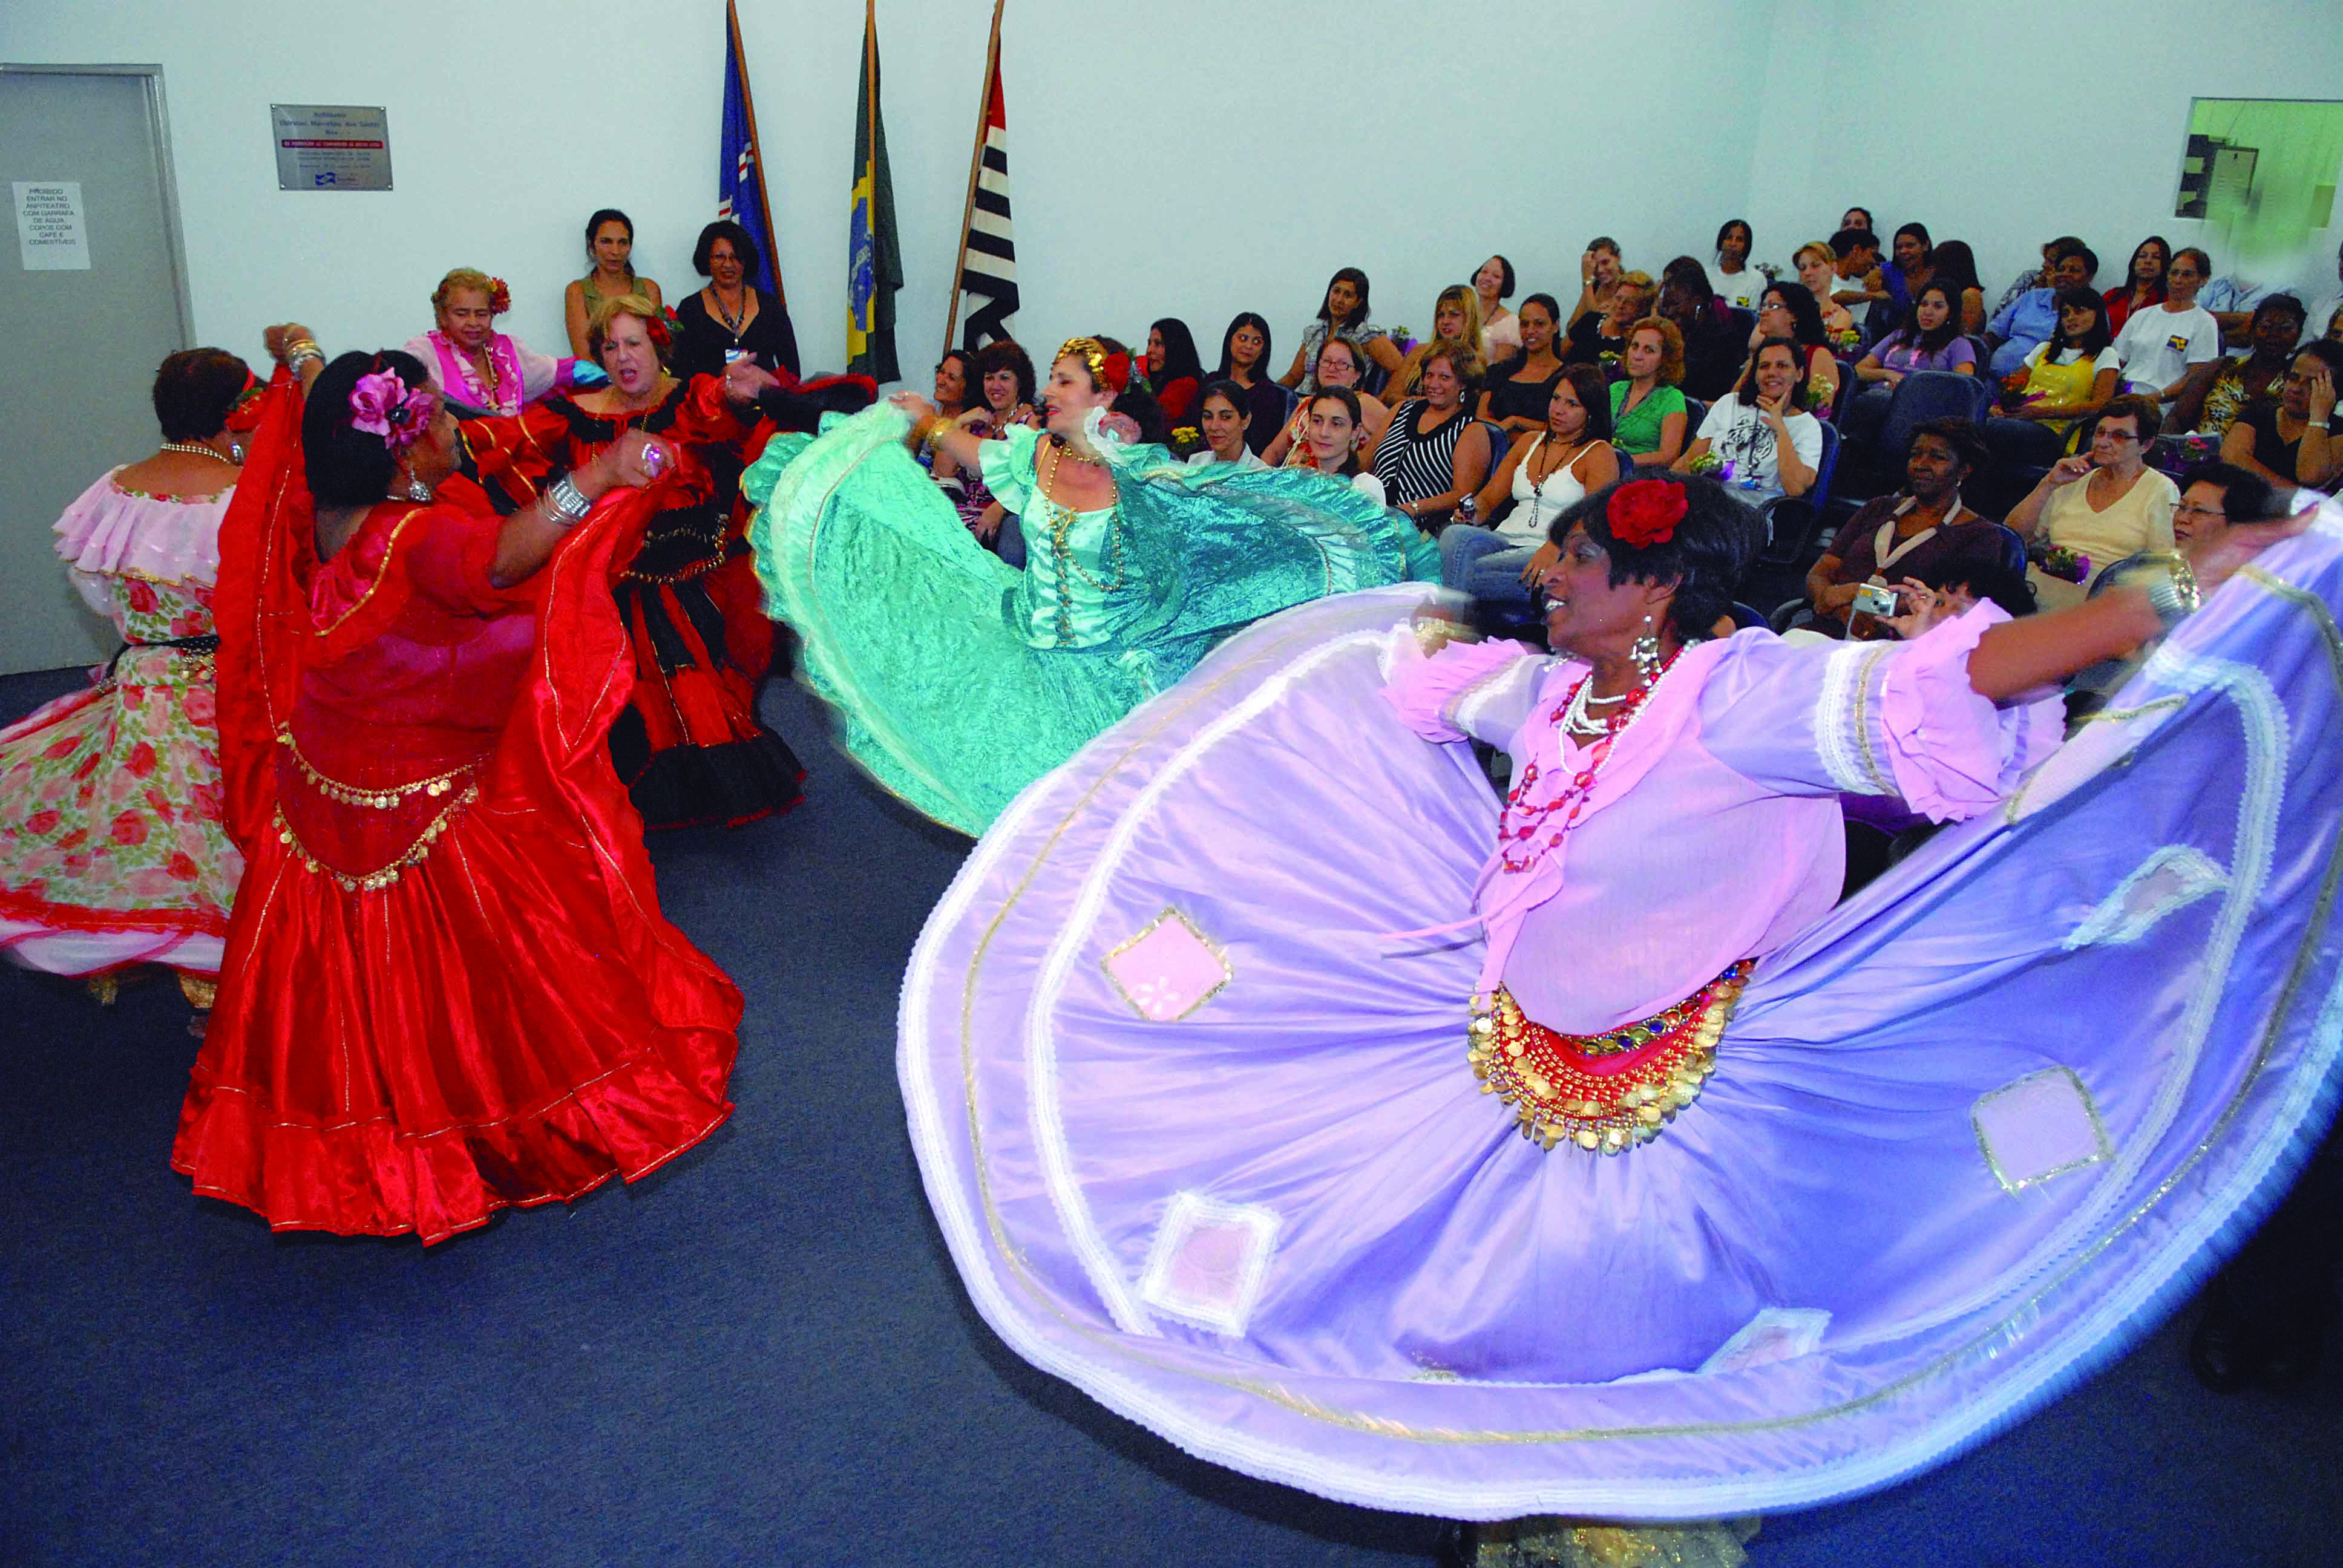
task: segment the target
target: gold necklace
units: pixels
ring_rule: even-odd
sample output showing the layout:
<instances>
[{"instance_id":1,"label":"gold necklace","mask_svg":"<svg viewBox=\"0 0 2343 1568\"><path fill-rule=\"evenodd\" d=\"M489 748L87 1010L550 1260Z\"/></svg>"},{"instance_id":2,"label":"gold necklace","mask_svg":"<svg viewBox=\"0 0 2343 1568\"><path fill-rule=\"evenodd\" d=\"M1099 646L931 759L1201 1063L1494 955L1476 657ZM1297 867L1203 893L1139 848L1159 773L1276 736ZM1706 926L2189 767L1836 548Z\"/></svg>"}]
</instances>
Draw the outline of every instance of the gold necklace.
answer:
<instances>
[{"instance_id":1,"label":"gold necklace","mask_svg":"<svg viewBox=\"0 0 2343 1568\"><path fill-rule=\"evenodd\" d=\"M1053 514L1047 517L1057 600L1056 628L1061 642L1071 640L1073 634L1069 599L1071 576L1105 597L1120 589L1126 580L1127 567L1119 508L1119 488L1111 508L1105 552L1110 563L1112 580L1102 582L1087 572L1072 558L1068 536L1079 514L1051 495L1065 448L1061 443L1053 443L1050 450L1048 473L1039 475L1038 495Z\"/></svg>"}]
</instances>

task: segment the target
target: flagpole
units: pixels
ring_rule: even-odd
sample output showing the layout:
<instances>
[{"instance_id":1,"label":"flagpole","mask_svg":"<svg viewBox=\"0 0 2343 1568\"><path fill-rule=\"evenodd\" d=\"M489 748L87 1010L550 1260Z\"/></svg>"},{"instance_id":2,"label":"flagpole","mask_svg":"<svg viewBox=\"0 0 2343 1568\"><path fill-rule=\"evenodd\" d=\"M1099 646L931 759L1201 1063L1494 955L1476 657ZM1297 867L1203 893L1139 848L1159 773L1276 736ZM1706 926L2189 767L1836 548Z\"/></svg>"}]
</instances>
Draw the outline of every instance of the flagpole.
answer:
<instances>
[{"instance_id":1,"label":"flagpole","mask_svg":"<svg viewBox=\"0 0 2343 1568\"><path fill-rule=\"evenodd\" d=\"M974 147L969 178L958 255L950 278L948 321L941 351L948 352L954 347L954 333L970 227L972 220L974 196L978 189L989 126L990 100L996 76L1004 0L995 0L985 69L983 75Z\"/></svg>"},{"instance_id":2,"label":"flagpole","mask_svg":"<svg viewBox=\"0 0 2343 1568\"><path fill-rule=\"evenodd\" d=\"M737 13L737 0L728 0L728 27L733 57L738 64L743 108L751 146L755 150L751 161L760 209L769 239L777 249L779 228L766 183L760 137L758 132L745 52L741 42ZM786 309L786 291L777 254L766 258L771 269L777 304Z\"/></svg>"}]
</instances>

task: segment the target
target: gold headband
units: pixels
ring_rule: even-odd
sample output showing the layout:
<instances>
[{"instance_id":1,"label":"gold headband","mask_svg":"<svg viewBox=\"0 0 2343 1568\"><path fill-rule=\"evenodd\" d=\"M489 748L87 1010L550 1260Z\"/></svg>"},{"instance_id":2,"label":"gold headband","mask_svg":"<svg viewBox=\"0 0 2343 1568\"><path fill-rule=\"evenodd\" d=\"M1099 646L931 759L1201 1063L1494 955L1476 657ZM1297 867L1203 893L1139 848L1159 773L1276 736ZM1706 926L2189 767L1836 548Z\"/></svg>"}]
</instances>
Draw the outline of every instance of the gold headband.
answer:
<instances>
[{"instance_id":1,"label":"gold headband","mask_svg":"<svg viewBox=\"0 0 2343 1568\"><path fill-rule=\"evenodd\" d=\"M1053 357L1080 357L1088 367L1094 387L1102 387L1119 394L1129 387L1130 357L1122 354L1111 354L1098 338L1088 337L1077 337L1067 340Z\"/></svg>"}]
</instances>

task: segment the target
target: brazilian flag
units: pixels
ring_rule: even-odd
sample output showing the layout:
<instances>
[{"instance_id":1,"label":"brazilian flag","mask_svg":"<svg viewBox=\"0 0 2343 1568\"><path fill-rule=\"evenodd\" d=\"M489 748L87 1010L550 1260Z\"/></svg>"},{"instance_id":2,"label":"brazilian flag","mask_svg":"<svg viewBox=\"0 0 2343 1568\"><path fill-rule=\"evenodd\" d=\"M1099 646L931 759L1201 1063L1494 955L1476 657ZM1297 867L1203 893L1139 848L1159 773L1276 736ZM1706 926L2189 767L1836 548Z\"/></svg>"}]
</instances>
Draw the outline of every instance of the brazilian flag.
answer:
<instances>
[{"instance_id":1,"label":"brazilian flag","mask_svg":"<svg viewBox=\"0 0 2343 1568\"><path fill-rule=\"evenodd\" d=\"M894 338L894 295L904 282L883 127L880 116L880 69L875 22L875 0L866 0L866 27L857 112L850 230L849 373L867 374L881 384L900 378Z\"/></svg>"}]
</instances>

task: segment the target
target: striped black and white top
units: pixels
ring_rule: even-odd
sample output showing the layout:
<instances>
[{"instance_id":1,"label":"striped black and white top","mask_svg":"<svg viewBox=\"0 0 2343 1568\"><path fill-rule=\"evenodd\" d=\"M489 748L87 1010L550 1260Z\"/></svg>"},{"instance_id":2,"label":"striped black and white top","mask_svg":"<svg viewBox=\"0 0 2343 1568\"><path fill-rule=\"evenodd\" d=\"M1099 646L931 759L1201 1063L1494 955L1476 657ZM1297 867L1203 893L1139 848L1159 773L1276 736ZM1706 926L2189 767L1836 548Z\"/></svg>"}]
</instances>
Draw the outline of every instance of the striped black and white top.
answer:
<instances>
[{"instance_id":1,"label":"striped black and white top","mask_svg":"<svg viewBox=\"0 0 2343 1568\"><path fill-rule=\"evenodd\" d=\"M1473 421L1460 407L1456 414L1428 433L1419 430L1419 423L1429 404L1423 398L1408 399L1396 410L1370 465L1373 472L1384 483L1388 505L1397 507L1445 492L1454 486L1453 456L1458 438Z\"/></svg>"}]
</instances>

